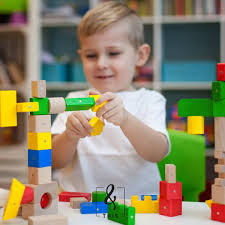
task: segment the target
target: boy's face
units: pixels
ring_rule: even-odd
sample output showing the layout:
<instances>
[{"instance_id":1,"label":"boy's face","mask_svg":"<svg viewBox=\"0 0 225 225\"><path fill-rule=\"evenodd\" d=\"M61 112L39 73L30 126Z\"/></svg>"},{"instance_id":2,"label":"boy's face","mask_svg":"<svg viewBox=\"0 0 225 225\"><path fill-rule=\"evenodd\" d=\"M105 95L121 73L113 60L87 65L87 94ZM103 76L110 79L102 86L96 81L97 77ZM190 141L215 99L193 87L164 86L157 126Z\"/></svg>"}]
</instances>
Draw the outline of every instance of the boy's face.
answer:
<instances>
[{"instance_id":1,"label":"boy's face","mask_svg":"<svg viewBox=\"0 0 225 225\"><path fill-rule=\"evenodd\" d=\"M87 81L95 88L102 93L109 91L112 92L122 91L131 89L131 85L133 77L135 73L136 64L138 59L138 53L131 44L128 38L128 30L129 28L126 22L121 21L115 24L111 27L102 32L97 33L87 37L83 37L81 41L81 50L79 50L80 55L83 63L83 66Z\"/></svg>"}]
</instances>

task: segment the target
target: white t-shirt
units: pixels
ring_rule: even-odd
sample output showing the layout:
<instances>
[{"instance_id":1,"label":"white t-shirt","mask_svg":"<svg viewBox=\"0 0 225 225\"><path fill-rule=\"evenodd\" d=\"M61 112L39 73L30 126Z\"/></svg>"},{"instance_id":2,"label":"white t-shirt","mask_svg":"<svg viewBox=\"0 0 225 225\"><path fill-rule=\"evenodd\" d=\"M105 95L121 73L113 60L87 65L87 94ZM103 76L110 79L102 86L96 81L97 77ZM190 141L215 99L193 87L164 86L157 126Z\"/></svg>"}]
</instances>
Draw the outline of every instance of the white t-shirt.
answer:
<instances>
[{"instance_id":1,"label":"white t-shirt","mask_svg":"<svg viewBox=\"0 0 225 225\"><path fill-rule=\"evenodd\" d=\"M123 197L123 190L117 187L125 187L126 198L130 198L131 195L150 194L159 194L159 181L161 180L157 164L146 161L137 154L134 148L119 127L105 121L105 125L103 131L99 136L87 137L80 139L77 146L77 151L71 164L65 168L58 171L57 179L61 188L66 191L89 192L95 191L97 187L102 187L106 188L109 184L114 184L116 189L117 196ZM166 128L166 118L165 108L166 100L159 92L142 89L131 92L126 91L117 93L119 97L123 100L124 108L150 127L168 136ZM58 115L52 126L52 134L61 134L66 128L67 117L73 112L65 112ZM66 98L88 97L88 90L79 92L71 92ZM91 117L96 115L90 110L82 111Z\"/></svg>"}]
</instances>

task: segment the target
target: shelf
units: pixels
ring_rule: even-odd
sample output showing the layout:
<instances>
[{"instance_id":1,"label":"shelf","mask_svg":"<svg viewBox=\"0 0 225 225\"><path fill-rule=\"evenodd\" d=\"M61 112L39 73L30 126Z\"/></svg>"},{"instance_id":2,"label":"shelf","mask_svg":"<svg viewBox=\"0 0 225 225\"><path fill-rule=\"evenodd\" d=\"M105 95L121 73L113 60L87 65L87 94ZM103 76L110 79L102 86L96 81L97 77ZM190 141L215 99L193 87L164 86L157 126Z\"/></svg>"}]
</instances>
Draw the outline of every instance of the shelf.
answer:
<instances>
[{"instance_id":1,"label":"shelf","mask_svg":"<svg viewBox=\"0 0 225 225\"><path fill-rule=\"evenodd\" d=\"M192 16L162 16L161 21L164 24L188 23L217 23L221 21L223 17L224 16L216 15L200 15L196 16L190 15Z\"/></svg>"},{"instance_id":2,"label":"shelf","mask_svg":"<svg viewBox=\"0 0 225 225\"><path fill-rule=\"evenodd\" d=\"M161 85L161 89L164 90L211 90L211 82L162 82Z\"/></svg>"},{"instance_id":3,"label":"shelf","mask_svg":"<svg viewBox=\"0 0 225 225\"><path fill-rule=\"evenodd\" d=\"M66 27L75 26L79 25L81 18L77 17L72 17L74 18L42 18L41 25L42 23L42 27Z\"/></svg>"},{"instance_id":4,"label":"shelf","mask_svg":"<svg viewBox=\"0 0 225 225\"><path fill-rule=\"evenodd\" d=\"M5 25L0 25L0 33L13 33L17 32L25 34L27 33L27 25L13 25L7 24Z\"/></svg>"},{"instance_id":5,"label":"shelf","mask_svg":"<svg viewBox=\"0 0 225 225\"><path fill-rule=\"evenodd\" d=\"M82 90L90 88L91 87L87 84L89 83L69 82L47 82L47 90L52 91L50 90L59 91L65 91L78 90Z\"/></svg>"}]
</instances>

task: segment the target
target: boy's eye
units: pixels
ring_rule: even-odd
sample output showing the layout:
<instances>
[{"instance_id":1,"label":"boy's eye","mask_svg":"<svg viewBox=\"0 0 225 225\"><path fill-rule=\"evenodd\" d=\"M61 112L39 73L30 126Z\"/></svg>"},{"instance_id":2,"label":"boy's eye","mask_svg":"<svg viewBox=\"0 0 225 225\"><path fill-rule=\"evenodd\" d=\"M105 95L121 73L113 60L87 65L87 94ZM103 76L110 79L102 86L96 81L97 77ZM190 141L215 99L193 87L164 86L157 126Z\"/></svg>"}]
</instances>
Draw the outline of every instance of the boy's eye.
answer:
<instances>
[{"instance_id":1,"label":"boy's eye","mask_svg":"<svg viewBox=\"0 0 225 225\"><path fill-rule=\"evenodd\" d=\"M110 52L109 55L111 56L115 56L120 54L120 52Z\"/></svg>"}]
</instances>

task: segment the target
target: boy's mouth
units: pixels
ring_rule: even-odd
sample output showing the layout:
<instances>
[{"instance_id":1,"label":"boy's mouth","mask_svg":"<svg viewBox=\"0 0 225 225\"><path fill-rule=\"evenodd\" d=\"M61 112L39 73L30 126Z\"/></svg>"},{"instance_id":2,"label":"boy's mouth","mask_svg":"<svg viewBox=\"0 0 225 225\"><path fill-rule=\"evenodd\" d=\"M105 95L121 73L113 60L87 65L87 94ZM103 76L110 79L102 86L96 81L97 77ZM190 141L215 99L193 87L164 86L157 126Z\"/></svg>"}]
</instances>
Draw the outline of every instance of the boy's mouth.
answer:
<instances>
[{"instance_id":1,"label":"boy's mouth","mask_svg":"<svg viewBox=\"0 0 225 225\"><path fill-rule=\"evenodd\" d=\"M95 77L98 79L108 79L114 77L113 75L99 75Z\"/></svg>"}]
</instances>

